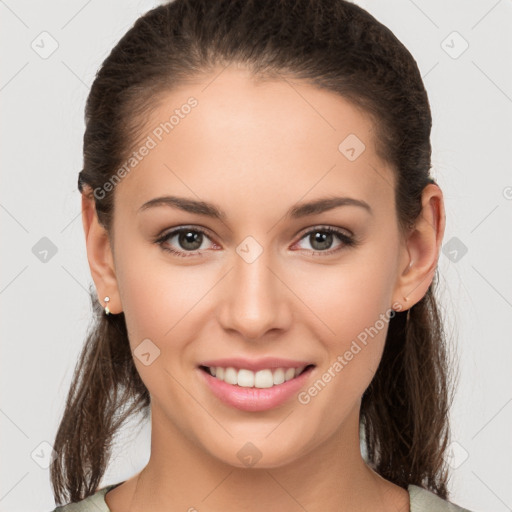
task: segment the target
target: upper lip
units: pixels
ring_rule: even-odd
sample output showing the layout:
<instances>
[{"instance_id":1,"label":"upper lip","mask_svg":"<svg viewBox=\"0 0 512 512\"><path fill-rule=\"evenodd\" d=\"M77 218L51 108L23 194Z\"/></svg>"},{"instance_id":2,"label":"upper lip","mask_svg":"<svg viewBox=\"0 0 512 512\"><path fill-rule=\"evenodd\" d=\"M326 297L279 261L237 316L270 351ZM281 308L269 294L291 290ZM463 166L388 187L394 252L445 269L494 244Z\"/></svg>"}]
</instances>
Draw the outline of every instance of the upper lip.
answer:
<instances>
[{"instance_id":1,"label":"upper lip","mask_svg":"<svg viewBox=\"0 0 512 512\"><path fill-rule=\"evenodd\" d=\"M309 361L302 361L280 358L268 357L257 359L249 359L238 357L233 358L226 358L204 361L198 366L219 367L231 367L239 369L247 369L253 371L257 371L265 369L288 368L299 368L314 364Z\"/></svg>"}]
</instances>

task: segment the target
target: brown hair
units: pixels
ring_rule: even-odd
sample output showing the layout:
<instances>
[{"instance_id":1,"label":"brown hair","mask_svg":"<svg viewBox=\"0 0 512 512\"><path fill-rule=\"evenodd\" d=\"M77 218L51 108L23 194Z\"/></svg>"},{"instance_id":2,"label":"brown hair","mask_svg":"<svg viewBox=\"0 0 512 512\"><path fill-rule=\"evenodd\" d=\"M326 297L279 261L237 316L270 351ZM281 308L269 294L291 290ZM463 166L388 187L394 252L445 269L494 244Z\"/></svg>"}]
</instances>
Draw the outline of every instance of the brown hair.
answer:
<instances>
[{"instance_id":1,"label":"brown hair","mask_svg":"<svg viewBox=\"0 0 512 512\"><path fill-rule=\"evenodd\" d=\"M78 176L79 192L94 196L98 219L111 236L114 191L100 195L92 193L110 180L140 136L140 127L162 94L215 67L236 63L252 71L255 78L293 77L338 94L362 109L373 121L378 154L394 168L397 220L403 233L413 225L421 211L421 192L427 184L436 182L430 177L431 155L430 134L432 121L427 95L415 60L394 34L362 8L343 0L177 0L153 9L138 19L106 58L96 76L86 103L83 168ZM407 312L398 312L390 321L382 362L362 398L361 420L368 464L385 478L403 488L415 483L447 499L447 471L443 456L449 440L448 413L452 398L449 392L448 357L440 315L433 290L438 278L437 273L425 296ZM138 413L149 416L150 396L134 365L123 313L106 316L91 286L94 319L78 361L54 444L57 456L51 467L51 480L57 502L78 501L96 492L110 458L114 436L127 419Z\"/></svg>"}]
</instances>

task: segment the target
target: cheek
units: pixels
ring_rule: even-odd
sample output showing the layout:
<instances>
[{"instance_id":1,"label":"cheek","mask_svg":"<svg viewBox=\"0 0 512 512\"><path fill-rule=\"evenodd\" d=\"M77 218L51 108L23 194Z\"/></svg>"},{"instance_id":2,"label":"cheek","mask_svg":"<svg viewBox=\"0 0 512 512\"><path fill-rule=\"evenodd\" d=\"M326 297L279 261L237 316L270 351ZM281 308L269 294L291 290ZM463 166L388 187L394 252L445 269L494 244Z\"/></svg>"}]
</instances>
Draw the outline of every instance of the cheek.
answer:
<instances>
[{"instance_id":1,"label":"cheek","mask_svg":"<svg viewBox=\"0 0 512 512\"><path fill-rule=\"evenodd\" d=\"M333 340L328 344L336 344L353 337L366 328L374 324L379 318L381 314L391 310L395 279L396 252L389 250L381 253L368 249L353 254L339 265L311 267L305 268L303 272L297 273L291 282L295 283L297 295L303 299L307 310L315 313L319 324L323 324L322 339Z\"/></svg>"},{"instance_id":2,"label":"cheek","mask_svg":"<svg viewBox=\"0 0 512 512\"><path fill-rule=\"evenodd\" d=\"M130 332L149 337L150 333L156 336L162 336L172 325L173 319L179 312L179 307L184 303L181 299L187 288L183 282L184 278L178 269L166 264L165 259L158 247L145 240L139 240L134 233L128 234L121 229L117 239L118 248L115 265L122 305L128 327ZM129 241L136 239L135 243Z\"/></svg>"},{"instance_id":3,"label":"cheek","mask_svg":"<svg viewBox=\"0 0 512 512\"><path fill-rule=\"evenodd\" d=\"M319 416L312 415L311 420L314 424L321 416L324 429L334 428L342 422L361 398L374 377L381 360L390 320L393 314L390 308L383 307L382 297L371 289L358 287L355 292L345 294L331 290L330 299L321 312L322 319L332 331L326 334L326 329L322 328L314 334L323 346L325 354L310 387L304 390L298 397L301 404L312 404L312 411L322 411ZM339 296L338 300L332 299Z\"/></svg>"},{"instance_id":4,"label":"cheek","mask_svg":"<svg viewBox=\"0 0 512 512\"><path fill-rule=\"evenodd\" d=\"M172 263L166 259L166 255L148 247L138 250L133 250L128 258L120 258L116 265L120 294L132 352L144 339L150 339L164 353L174 353L185 349L179 341L191 339L197 327L197 316L205 303L204 298L215 283L218 277L214 270L201 265L190 267L181 267Z\"/></svg>"},{"instance_id":5,"label":"cheek","mask_svg":"<svg viewBox=\"0 0 512 512\"><path fill-rule=\"evenodd\" d=\"M187 312L190 308L189 300L184 300L183 290L187 290L182 272L155 263L156 257L150 258L141 252L133 251L128 258L119 261L119 287L129 340L135 366L142 380L152 396L152 400L158 400L163 396L177 400L176 389L172 386L174 373L169 362L178 359L174 356L184 350L181 342Z\"/></svg>"},{"instance_id":6,"label":"cheek","mask_svg":"<svg viewBox=\"0 0 512 512\"><path fill-rule=\"evenodd\" d=\"M390 319L394 316L391 305L395 277L396 249L378 251L372 250L359 251L342 265L316 268L315 272L305 272L297 282L301 283L298 295L305 297L307 321L314 335L323 345L326 355L319 370L319 378L323 380L336 396L360 396L369 384L377 369L381 359ZM327 392L324 399L331 393Z\"/></svg>"}]
</instances>

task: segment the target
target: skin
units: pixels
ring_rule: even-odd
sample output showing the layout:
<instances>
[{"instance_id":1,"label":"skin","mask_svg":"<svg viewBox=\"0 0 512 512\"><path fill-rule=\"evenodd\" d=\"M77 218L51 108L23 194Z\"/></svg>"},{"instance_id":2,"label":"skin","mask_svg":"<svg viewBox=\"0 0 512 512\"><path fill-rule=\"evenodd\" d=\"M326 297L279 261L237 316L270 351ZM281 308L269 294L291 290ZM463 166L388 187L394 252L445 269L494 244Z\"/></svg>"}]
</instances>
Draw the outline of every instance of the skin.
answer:
<instances>
[{"instance_id":1,"label":"skin","mask_svg":"<svg viewBox=\"0 0 512 512\"><path fill-rule=\"evenodd\" d=\"M365 329L391 308L406 310L424 296L434 275L445 225L442 191L435 185L426 186L422 198L422 212L410 233L400 234L395 208L393 170L376 155L371 119L339 96L295 80L256 82L245 69L232 66L165 94L150 116L141 140L193 95L199 103L116 187L113 240L98 222L92 199L84 193L82 203L88 260L100 300L109 295L111 313L124 312L132 351L147 337L161 352L147 367L135 356L134 363L151 396L152 432L150 460L144 470L105 495L112 512L197 510L204 511L315 511L410 510L407 491L382 478L366 465L360 453L359 416L361 397L376 372L385 343L387 325L307 404L300 404L295 396L282 406L264 412L244 412L221 403L200 380L196 366L203 360L234 356L272 356L311 361L316 365L304 390L317 380ZM153 242L158 234L183 225L204 227L207 231L199 250L202 256L178 257ZM142 204L158 196L172 195L214 203L227 214L223 221L165 206L138 211ZM330 195L345 196L367 201L373 213L356 206L344 206L298 219L283 217L290 206ZM360 244L348 247L334 235L327 249L308 235L329 225L355 237ZM349 134L356 134L367 148L352 162L337 147ZM248 235L256 239L264 252L249 264L235 250ZM236 455L248 441L257 447L262 456L254 467L246 467ZM175 250L188 251L175 236L164 242ZM328 256L321 253L339 248Z\"/></svg>"}]
</instances>

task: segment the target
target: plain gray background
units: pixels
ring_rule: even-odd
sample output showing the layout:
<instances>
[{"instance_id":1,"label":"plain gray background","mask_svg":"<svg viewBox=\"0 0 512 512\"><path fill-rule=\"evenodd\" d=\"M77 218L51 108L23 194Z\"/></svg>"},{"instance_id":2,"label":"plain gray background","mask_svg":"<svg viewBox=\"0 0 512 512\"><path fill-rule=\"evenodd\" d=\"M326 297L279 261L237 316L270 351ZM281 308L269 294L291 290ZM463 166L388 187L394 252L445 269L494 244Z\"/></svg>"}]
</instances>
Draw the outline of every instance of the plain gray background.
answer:
<instances>
[{"instance_id":1,"label":"plain gray background","mask_svg":"<svg viewBox=\"0 0 512 512\"><path fill-rule=\"evenodd\" d=\"M46 1L0 0L0 15L2 19L0 97L2 111L0 215L2 234L2 259L0 281L2 333L0 425L1 435L0 511L48 511L55 507L48 478L51 450L72 373L90 318L88 288L91 283L80 216L80 195L75 184L82 160L83 115L85 100L94 76L103 59L140 14L160 3L155 1L50 0ZM452 501L475 511L512 511L512 373L512 174L510 152L512 141L512 5L510 0L454 1L370 0L357 2L393 31L415 57L423 76L432 108L433 173L444 192L448 224L439 265L443 303L447 317L447 332L460 368L459 386L451 416L453 442L450 452ZM127 479L142 468L149 456L149 424L140 431L127 429L103 481L104 485Z\"/></svg>"}]
</instances>

